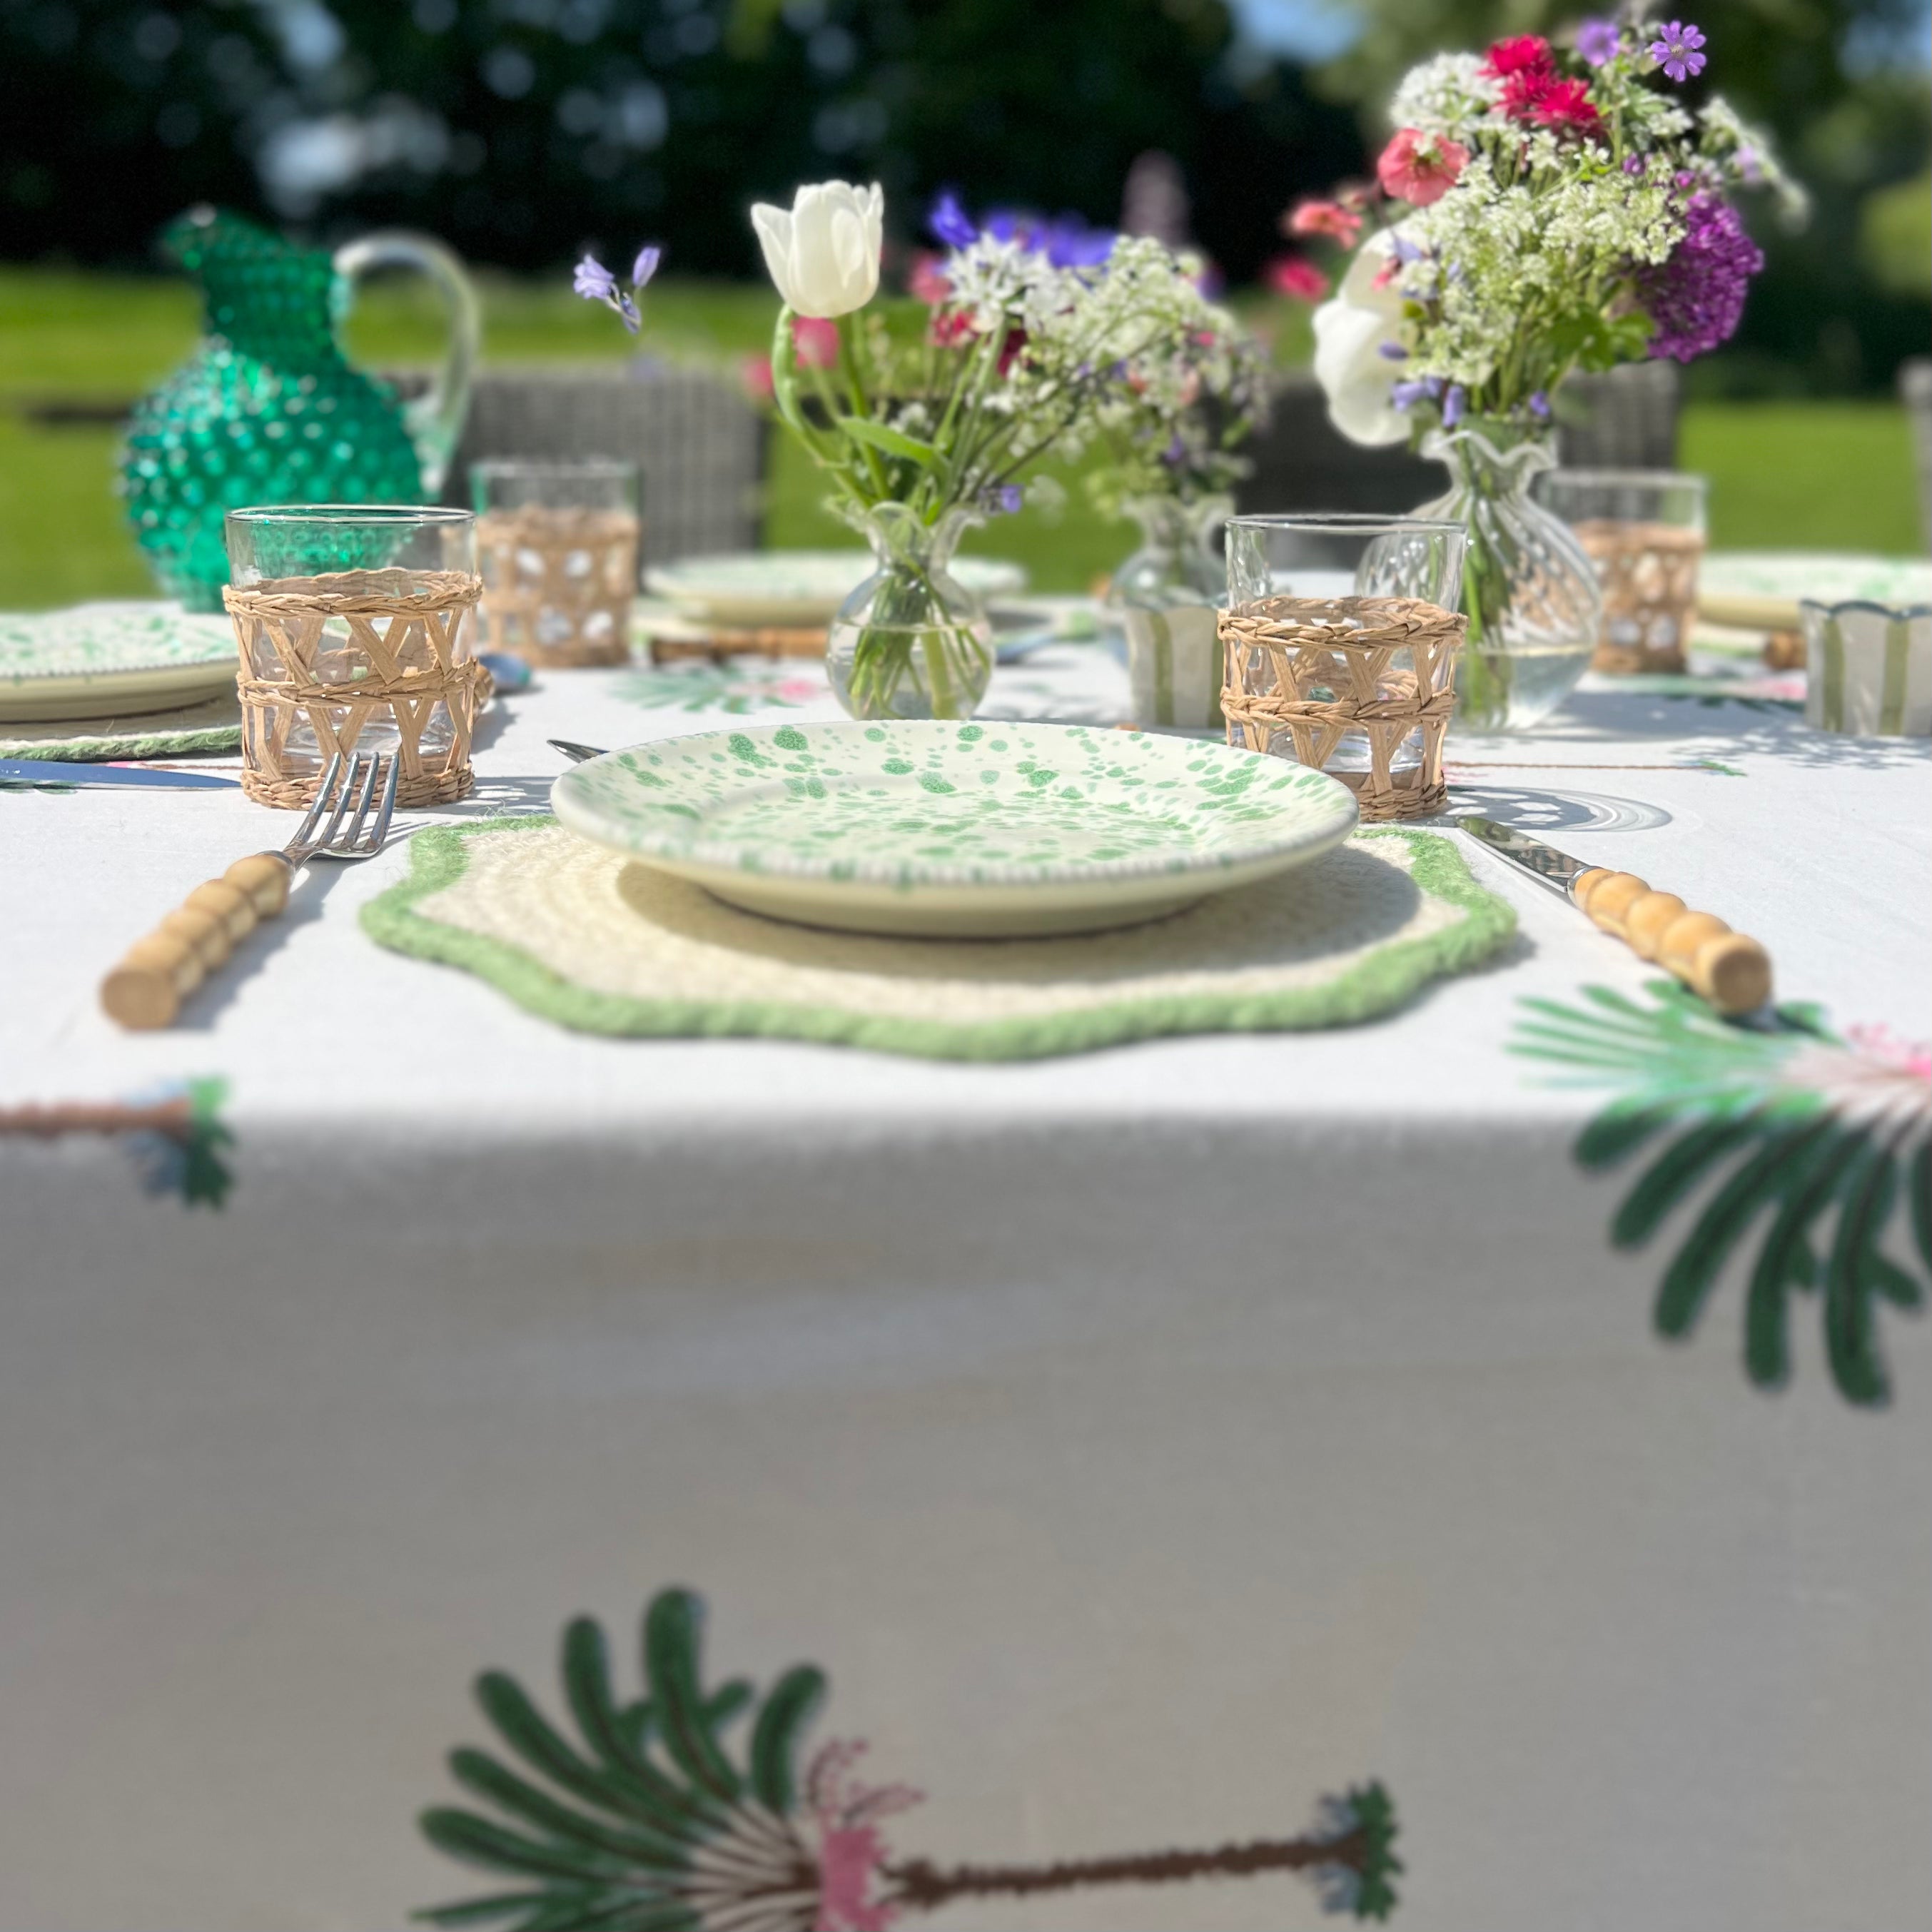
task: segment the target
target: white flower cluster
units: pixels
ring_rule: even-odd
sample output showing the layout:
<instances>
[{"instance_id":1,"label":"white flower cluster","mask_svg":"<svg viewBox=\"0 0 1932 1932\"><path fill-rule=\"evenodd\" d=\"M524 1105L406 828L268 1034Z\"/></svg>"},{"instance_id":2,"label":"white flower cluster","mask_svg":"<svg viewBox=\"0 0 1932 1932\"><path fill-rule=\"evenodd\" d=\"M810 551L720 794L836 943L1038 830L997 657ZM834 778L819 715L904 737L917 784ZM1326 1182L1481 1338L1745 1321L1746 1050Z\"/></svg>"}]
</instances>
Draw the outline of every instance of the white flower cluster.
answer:
<instances>
[{"instance_id":1,"label":"white flower cluster","mask_svg":"<svg viewBox=\"0 0 1932 1932\"><path fill-rule=\"evenodd\" d=\"M1568 165L1556 137L1541 130L1528 137L1527 165L1519 176L1504 180L1486 154L1473 155L1455 191L1406 217L1396 232L1418 255L1396 278L1396 290L1411 309L1411 355L1401 374L1412 379L1433 376L1474 392L1488 385L1511 356L1522 354L1526 326L1556 323L1577 312L1598 310L1632 264L1663 262L1681 238L1684 226L1667 158L1652 154L1636 174L1605 166L1586 172Z\"/></svg>"},{"instance_id":2,"label":"white flower cluster","mask_svg":"<svg viewBox=\"0 0 1932 1932\"><path fill-rule=\"evenodd\" d=\"M1004 340L1020 333L1006 381L988 394L985 404L1042 431L1065 418L1054 438L1055 454L1070 457L1104 436L1121 462L1146 472L1166 454L1177 484L1200 480L1197 472L1212 470L1211 487L1225 485L1226 465L1212 460L1217 436L1203 405L1218 401L1230 422L1250 420L1262 404L1264 362L1261 350L1227 310L1210 302L1199 290L1201 265L1146 237L1120 236L1100 263L1056 267L1043 253L985 236L948 257L943 269L951 288L950 308L969 318L975 338Z\"/></svg>"},{"instance_id":3,"label":"white flower cluster","mask_svg":"<svg viewBox=\"0 0 1932 1932\"><path fill-rule=\"evenodd\" d=\"M1482 71L1483 61L1473 53L1452 52L1439 55L1411 70L1399 85L1389 109L1392 122L1396 128L1412 128L1422 133L1465 140L1478 121L1500 98L1497 82Z\"/></svg>"},{"instance_id":4,"label":"white flower cluster","mask_svg":"<svg viewBox=\"0 0 1932 1932\"><path fill-rule=\"evenodd\" d=\"M1810 196L1804 188L1786 173L1777 160L1768 137L1744 121L1721 97L1712 97L1702 110L1700 149L1704 157L1724 173L1748 185L1769 189L1778 203L1780 217L1787 226L1802 226L1810 212Z\"/></svg>"}]
</instances>

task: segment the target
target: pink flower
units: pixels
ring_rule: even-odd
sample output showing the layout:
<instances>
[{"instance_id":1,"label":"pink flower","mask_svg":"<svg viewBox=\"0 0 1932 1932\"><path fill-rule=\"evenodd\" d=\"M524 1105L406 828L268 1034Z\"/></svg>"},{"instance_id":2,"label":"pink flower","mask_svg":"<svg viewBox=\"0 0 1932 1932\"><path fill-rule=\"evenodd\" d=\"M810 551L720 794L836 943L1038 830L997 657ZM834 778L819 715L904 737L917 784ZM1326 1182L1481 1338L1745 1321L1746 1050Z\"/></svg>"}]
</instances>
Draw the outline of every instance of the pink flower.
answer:
<instances>
[{"instance_id":1,"label":"pink flower","mask_svg":"<svg viewBox=\"0 0 1932 1932\"><path fill-rule=\"evenodd\" d=\"M890 1853L876 1822L920 1802L920 1794L903 1786L866 1786L851 1775L852 1766L866 1748L862 1742L832 1741L818 1750L806 1770L804 1796L820 1834L818 1858L819 1893L813 1932L886 1932L898 1912L890 1902L872 1898L872 1888Z\"/></svg>"},{"instance_id":2,"label":"pink flower","mask_svg":"<svg viewBox=\"0 0 1932 1932\"><path fill-rule=\"evenodd\" d=\"M770 360L766 356L753 355L743 357L739 366L740 380L747 394L754 401L769 404L774 397L774 382Z\"/></svg>"},{"instance_id":3,"label":"pink flower","mask_svg":"<svg viewBox=\"0 0 1932 1932\"><path fill-rule=\"evenodd\" d=\"M970 338L976 332L973 316L967 311L940 310L933 314L928 328L928 340L936 346L949 347Z\"/></svg>"},{"instance_id":4,"label":"pink flower","mask_svg":"<svg viewBox=\"0 0 1932 1932\"><path fill-rule=\"evenodd\" d=\"M1540 35L1526 34L1497 41L1492 45L1480 71L1490 78L1505 81L1514 75L1528 74L1551 74L1554 72L1552 53L1549 41Z\"/></svg>"},{"instance_id":5,"label":"pink flower","mask_svg":"<svg viewBox=\"0 0 1932 1932\"><path fill-rule=\"evenodd\" d=\"M1417 207L1426 207L1439 200L1460 178L1470 158L1468 148L1444 136L1428 135L1412 128L1396 132L1378 159L1376 172L1382 188L1391 196L1408 201Z\"/></svg>"},{"instance_id":6,"label":"pink flower","mask_svg":"<svg viewBox=\"0 0 1932 1932\"><path fill-rule=\"evenodd\" d=\"M836 323L831 320L795 315L793 322L794 343L798 361L804 367L824 369L835 367L838 361L839 343Z\"/></svg>"},{"instance_id":7,"label":"pink flower","mask_svg":"<svg viewBox=\"0 0 1932 1932\"><path fill-rule=\"evenodd\" d=\"M1284 254L1270 262L1265 272L1266 283L1276 292L1295 300L1318 302L1328 294L1330 279L1316 266L1303 256Z\"/></svg>"},{"instance_id":8,"label":"pink flower","mask_svg":"<svg viewBox=\"0 0 1932 1932\"><path fill-rule=\"evenodd\" d=\"M1338 240L1346 247L1353 247L1362 226L1361 218L1334 200L1311 199L1301 201L1288 216L1285 225L1286 232L1296 236L1328 236Z\"/></svg>"},{"instance_id":9,"label":"pink flower","mask_svg":"<svg viewBox=\"0 0 1932 1932\"><path fill-rule=\"evenodd\" d=\"M1009 329L1003 343L998 364L998 373L1003 378L1008 376L1024 350L1028 338L1025 329L1016 327Z\"/></svg>"},{"instance_id":10,"label":"pink flower","mask_svg":"<svg viewBox=\"0 0 1932 1932\"><path fill-rule=\"evenodd\" d=\"M1601 124L1600 112L1590 98L1587 84L1579 78L1550 81L1530 107L1528 118L1538 124L1562 130L1594 133Z\"/></svg>"},{"instance_id":11,"label":"pink flower","mask_svg":"<svg viewBox=\"0 0 1932 1932\"><path fill-rule=\"evenodd\" d=\"M951 284L942 270L943 256L923 251L915 256L908 290L915 298L934 309L942 305L951 297Z\"/></svg>"}]
</instances>

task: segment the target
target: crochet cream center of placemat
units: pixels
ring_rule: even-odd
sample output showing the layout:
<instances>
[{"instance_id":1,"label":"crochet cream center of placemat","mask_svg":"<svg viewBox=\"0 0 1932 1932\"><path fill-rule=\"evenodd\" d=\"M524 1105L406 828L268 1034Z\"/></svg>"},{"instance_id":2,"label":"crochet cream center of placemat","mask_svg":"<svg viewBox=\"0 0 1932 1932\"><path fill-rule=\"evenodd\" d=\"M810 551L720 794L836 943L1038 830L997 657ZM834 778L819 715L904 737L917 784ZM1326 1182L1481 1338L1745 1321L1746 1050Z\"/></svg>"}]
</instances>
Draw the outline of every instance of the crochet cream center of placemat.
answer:
<instances>
[{"instance_id":1,"label":"crochet cream center of placemat","mask_svg":"<svg viewBox=\"0 0 1932 1932\"><path fill-rule=\"evenodd\" d=\"M661 1034L760 1033L842 1040L910 1052L997 1058L1069 1051L1152 1033L1343 1024L1394 1006L1428 977L1474 963L1514 928L1507 906L1476 886L1447 840L1395 828L1363 832L1321 861L1142 926L1084 937L980 941L872 938L793 926L734 910L695 886L580 838L546 819L418 836L413 877L367 908L364 924L382 944L476 970L534 1012L592 1031Z\"/></svg>"}]
</instances>

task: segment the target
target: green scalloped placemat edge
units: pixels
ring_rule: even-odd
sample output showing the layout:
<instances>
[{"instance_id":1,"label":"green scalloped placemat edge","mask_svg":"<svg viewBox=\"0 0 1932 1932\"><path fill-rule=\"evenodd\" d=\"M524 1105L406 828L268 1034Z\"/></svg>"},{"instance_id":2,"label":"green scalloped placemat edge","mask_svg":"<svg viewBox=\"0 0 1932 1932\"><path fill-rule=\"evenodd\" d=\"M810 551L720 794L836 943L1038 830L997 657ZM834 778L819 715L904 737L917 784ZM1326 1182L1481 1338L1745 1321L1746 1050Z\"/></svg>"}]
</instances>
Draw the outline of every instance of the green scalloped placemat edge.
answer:
<instances>
[{"instance_id":1,"label":"green scalloped placemat edge","mask_svg":"<svg viewBox=\"0 0 1932 1932\"><path fill-rule=\"evenodd\" d=\"M0 723L0 757L62 762L92 762L158 757L234 752L241 749L242 730L239 723L142 734L86 736L45 740L8 738L6 725Z\"/></svg>"},{"instance_id":2,"label":"green scalloped placemat edge","mask_svg":"<svg viewBox=\"0 0 1932 1932\"><path fill-rule=\"evenodd\" d=\"M1486 958L1514 933L1516 915L1508 903L1478 884L1456 847L1440 836L1392 826L1357 833L1358 838L1406 840L1412 849L1410 875L1421 890L1463 910L1468 916L1436 934L1393 941L1370 954L1345 978L1328 985L1246 995L1198 995L1124 1000L1113 1006L991 1022L920 1021L777 1003L642 1000L584 988L505 942L439 923L416 912L416 902L454 884L467 867L467 838L556 826L555 817L544 814L422 831L411 840L411 874L364 906L359 916L365 933L388 950L464 969L490 984L525 1010L574 1030L626 1037L781 1037L935 1059L988 1061L1052 1057L1166 1035L1196 1033L1311 1030L1358 1023L1393 1010L1432 979L1468 970Z\"/></svg>"}]
</instances>

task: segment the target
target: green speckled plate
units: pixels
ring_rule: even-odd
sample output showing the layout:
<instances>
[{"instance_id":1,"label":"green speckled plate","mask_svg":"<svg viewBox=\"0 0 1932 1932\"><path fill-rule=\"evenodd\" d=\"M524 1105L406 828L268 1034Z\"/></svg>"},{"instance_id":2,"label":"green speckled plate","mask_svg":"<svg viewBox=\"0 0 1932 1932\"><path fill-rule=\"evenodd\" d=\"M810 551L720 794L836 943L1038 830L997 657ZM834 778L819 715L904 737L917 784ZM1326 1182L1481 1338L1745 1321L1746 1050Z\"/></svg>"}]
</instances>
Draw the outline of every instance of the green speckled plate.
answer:
<instances>
[{"instance_id":1,"label":"green speckled plate","mask_svg":"<svg viewBox=\"0 0 1932 1932\"><path fill-rule=\"evenodd\" d=\"M0 616L0 721L93 718L171 710L235 689L238 662L234 632L226 616L186 614L176 604L149 602L100 602L40 614Z\"/></svg>"},{"instance_id":2,"label":"green speckled plate","mask_svg":"<svg viewBox=\"0 0 1932 1932\"><path fill-rule=\"evenodd\" d=\"M1154 918L1316 858L1343 842L1358 822L1353 794L1322 772L1267 756L1176 738L1048 724L838 722L695 734L609 753L567 772L552 788L553 809L572 831L700 884L722 898L749 910L808 924L880 934L987 938L1091 931Z\"/></svg>"},{"instance_id":3,"label":"green speckled plate","mask_svg":"<svg viewBox=\"0 0 1932 1932\"><path fill-rule=\"evenodd\" d=\"M1705 556L1700 568L1698 599L1700 614L1708 622L1751 629L1796 630L1802 626L1798 604L1806 600L1828 603L1854 601L1917 604L1932 599L1932 563L1924 560L1829 552L1715 551Z\"/></svg>"}]
</instances>

